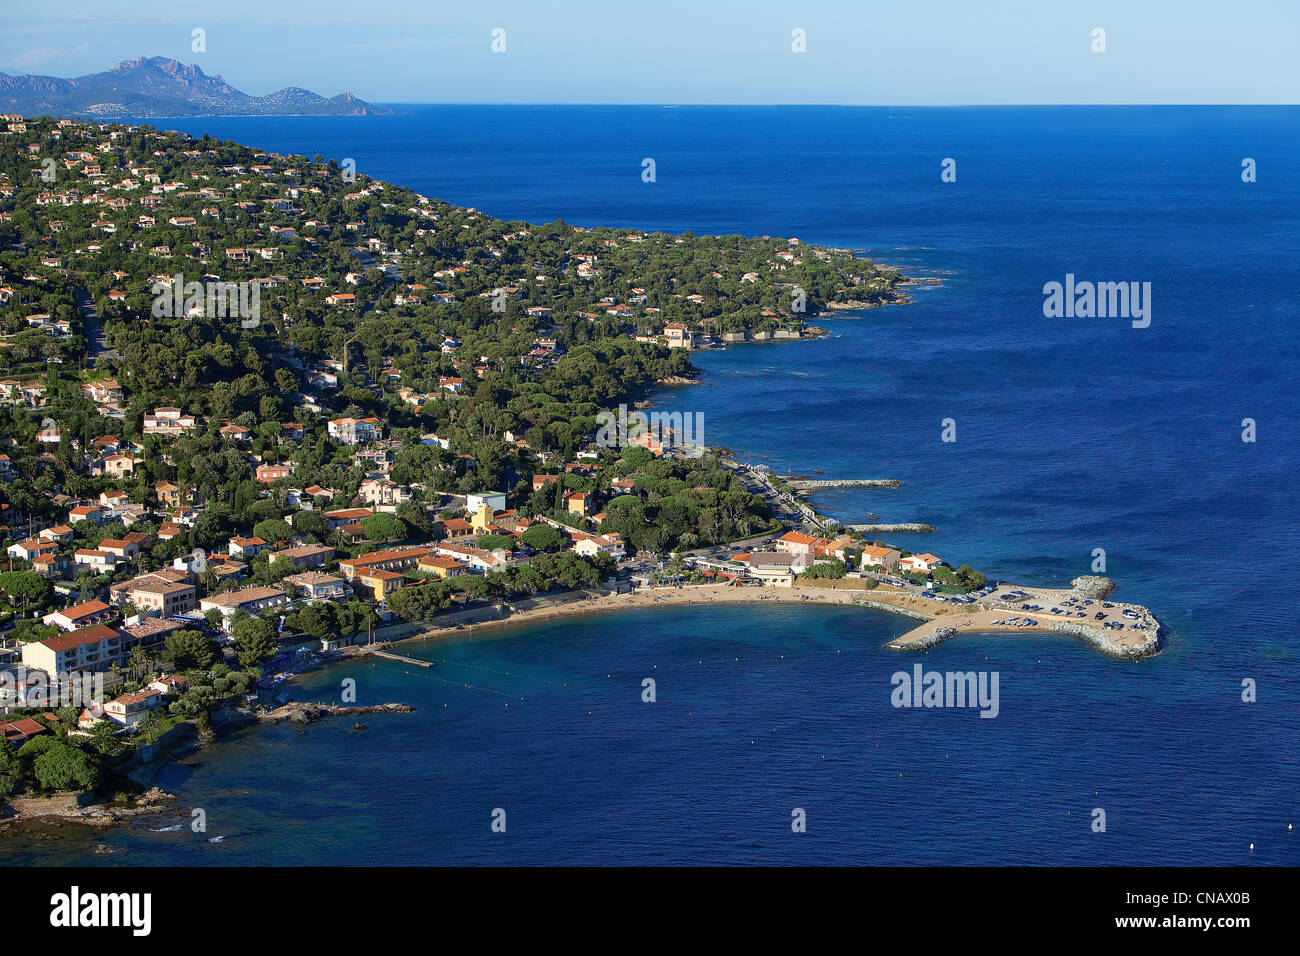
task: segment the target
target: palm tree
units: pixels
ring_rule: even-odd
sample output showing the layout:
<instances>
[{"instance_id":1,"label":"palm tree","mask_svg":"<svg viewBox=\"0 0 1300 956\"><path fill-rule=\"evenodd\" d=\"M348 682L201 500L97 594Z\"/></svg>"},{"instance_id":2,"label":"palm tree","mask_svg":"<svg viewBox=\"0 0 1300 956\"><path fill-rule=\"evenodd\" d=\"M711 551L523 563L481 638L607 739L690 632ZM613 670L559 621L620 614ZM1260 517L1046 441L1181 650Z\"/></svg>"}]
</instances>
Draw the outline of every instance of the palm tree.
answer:
<instances>
[{"instance_id":1,"label":"palm tree","mask_svg":"<svg viewBox=\"0 0 1300 956\"><path fill-rule=\"evenodd\" d=\"M106 718L98 721L93 728L92 735L95 747L103 755L108 755L114 748L116 743L115 739L114 728L110 720Z\"/></svg>"},{"instance_id":2,"label":"palm tree","mask_svg":"<svg viewBox=\"0 0 1300 956\"><path fill-rule=\"evenodd\" d=\"M150 711L142 721L140 726L147 739L150 744L154 743L158 733L161 729L162 720L156 711Z\"/></svg>"},{"instance_id":3,"label":"palm tree","mask_svg":"<svg viewBox=\"0 0 1300 956\"><path fill-rule=\"evenodd\" d=\"M130 673L133 681L147 673L150 667L151 661L146 651L141 646L134 647L129 655Z\"/></svg>"}]
</instances>

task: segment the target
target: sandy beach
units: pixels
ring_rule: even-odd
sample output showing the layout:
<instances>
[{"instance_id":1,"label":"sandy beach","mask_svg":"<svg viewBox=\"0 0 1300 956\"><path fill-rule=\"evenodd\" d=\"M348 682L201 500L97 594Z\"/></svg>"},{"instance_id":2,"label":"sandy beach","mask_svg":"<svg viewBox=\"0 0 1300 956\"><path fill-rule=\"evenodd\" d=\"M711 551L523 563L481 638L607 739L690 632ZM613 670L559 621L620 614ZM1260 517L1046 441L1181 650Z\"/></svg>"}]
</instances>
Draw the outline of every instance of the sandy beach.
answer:
<instances>
[{"instance_id":1,"label":"sandy beach","mask_svg":"<svg viewBox=\"0 0 1300 956\"><path fill-rule=\"evenodd\" d=\"M588 597L561 605L518 610L506 617L460 625L440 626L419 622L394 624L379 630L375 636L385 644L420 638L427 639L456 634L514 627L574 616L633 609L727 603L805 605L851 604L854 599L872 591L823 588L761 588L709 584L702 585L657 588L626 593ZM360 646L344 650L344 655L365 653L367 648Z\"/></svg>"},{"instance_id":2,"label":"sandy beach","mask_svg":"<svg viewBox=\"0 0 1300 956\"><path fill-rule=\"evenodd\" d=\"M873 589L819 586L799 582L794 588L737 586L712 584L648 589L621 594L595 595L556 605L515 609L503 618L448 625L402 622L377 630L375 644L344 649L344 656L359 655L406 640L440 638L455 634L473 634L577 616L625 610L710 604L770 604L790 606L864 605L898 613L922 622L883 646L899 651L920 651L960 633L1054 633L1084 639L1109 655L1121 657L1143 656L1156 650L1158 622L1141 606L1115 602L1111 617L1130 623L1120 616L1125 608L1134 608L1142 617L1143 629L1108 630L1074 615L1016 611L1020 602L1001 602L999 593L992 596L994 607L985 602L972 605L942 603L884 583ZM1027 599L1054 607L1078 592L1068 589L1033 588ZM1026 627L998 625L993 622L1015 617L1030 617L1038 623Z\"/></svg>"}]
</instances>

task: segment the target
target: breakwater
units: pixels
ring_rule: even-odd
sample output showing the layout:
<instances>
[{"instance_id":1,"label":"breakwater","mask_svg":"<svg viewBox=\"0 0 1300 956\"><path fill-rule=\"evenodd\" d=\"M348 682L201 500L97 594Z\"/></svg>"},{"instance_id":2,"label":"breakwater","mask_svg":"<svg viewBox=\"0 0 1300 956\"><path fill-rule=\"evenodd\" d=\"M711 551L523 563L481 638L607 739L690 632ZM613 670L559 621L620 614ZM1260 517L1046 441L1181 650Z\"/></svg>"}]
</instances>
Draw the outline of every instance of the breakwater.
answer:
<instances>
[{"instance_id":1,"label":"breakwater","mask_svg":"<svg viewBox=\"0 0 1300 956\"><path fill-rule=\"evenodd\" d=\"M902 483L895 479L790 479L785 483L797 490L813 490L831 488L861 487L870 488L898 488Z\"/></svg>"},{"instance_id":2,"label":"breakwater","mask_svg":"<svg viewBox=\"0 0 1300 956\"><path fill-rule=\"evenodd\" d=\"M851 530L863 533L891 534L896 533L932 533L937 529L932 525L921 523L885 523L883 524L851 524L846 526Z\"/></svg>"}]
</instances>

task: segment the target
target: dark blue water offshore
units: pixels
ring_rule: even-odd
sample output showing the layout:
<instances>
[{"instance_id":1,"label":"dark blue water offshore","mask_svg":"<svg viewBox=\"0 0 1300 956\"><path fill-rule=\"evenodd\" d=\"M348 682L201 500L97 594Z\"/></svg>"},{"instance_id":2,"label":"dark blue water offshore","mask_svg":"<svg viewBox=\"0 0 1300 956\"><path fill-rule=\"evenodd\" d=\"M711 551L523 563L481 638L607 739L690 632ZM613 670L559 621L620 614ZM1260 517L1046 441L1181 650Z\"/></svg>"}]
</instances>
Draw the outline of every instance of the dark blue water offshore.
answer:
<instances>
[{"instance_id":1,"label":"dark blue water offshore","mask_svg":"<svg viewBox=\"0 0 1300 956\"><path fill-rule=\"evenodd\" d=\"M913 658L880 647L907 619L853 608L711 607L601 616L407 648L440 661L431 672L388 662L343 665L303 679L296 697L334 699L343 677L357 678L361 702L410 701L420 714L314 724L302 735L288 726L252 729L161 775L158 784L208 812L209 834L148 832L165 821L91 835L60 830L37 843L0 842L0 861L163 864L568 863L1300 864L1297 743L1296 617L1290 577L1300 558L1297 476L1300 252L1299 110L1282 108L1081 108L1037 109L415 107L400 117L178 120L158 123L280 151L356 160L359 171L507 219L782 236L855 249L943 284L912 288L912 305L814 320L832 335L798 343L739 345L695 356L705 384L663 390L660 407L704 414L704 440L780 470L826 477L899 478L898 490L842 490L817 496L822 510L843 520L928 521L938 532L890 539L1025 584L1061 585L1088 571L1100 547L1123 598L1147 604L1173 631L1166 652L1146 662L1113 662L1071 639L969 636ZM1001 712L893 709L889 676L918 662L937 670L997 670ZM1152 283L1151 327L1120 318L1044 318L1042 286L1066 277ZM641 703L641 678L657 679L658 702ZM944 157L957 159L957 183L939 182ZM808 833L790 832L794 807L808 811ZM1241 182L1242 158L1258 162L1258 182ZM507 810L506 834L488 828L495 807ZM1258 703L1240 701L1245 678L1259 683ZM641 182L642 158L656 159L657 182ZM944 418L956 420L957 442L939 441ZM1107 811L1107 833L1089 829L1096 807ZM1241 441L1243 418L1256 420L1256 442Z\"/></svg>"}]
</instances>

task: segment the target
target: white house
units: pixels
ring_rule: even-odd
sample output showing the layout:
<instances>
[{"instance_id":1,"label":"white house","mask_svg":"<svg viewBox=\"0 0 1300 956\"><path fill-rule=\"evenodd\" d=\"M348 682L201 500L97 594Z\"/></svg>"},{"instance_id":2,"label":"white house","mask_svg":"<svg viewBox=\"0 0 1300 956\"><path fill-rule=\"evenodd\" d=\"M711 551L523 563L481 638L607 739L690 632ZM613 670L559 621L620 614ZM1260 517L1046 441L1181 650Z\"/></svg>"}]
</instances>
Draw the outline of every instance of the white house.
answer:
<instances>
[{"instance_id":1,"label":"white house","mask_svg":"<svg viewBox=\"0 0 1300 956\"><path fill-rule=\"evenodd\" d=\"M267 608L282 606L290 601L288 595L278 588L251 586L236 590L206 597L200 601L200 610L205 613L209 610L216 609L222 614L224 628L229 630L231 617L240 610L253 615Z\"/></svg>"},{"instance_id":2,"label":"white house","mask_svg":"<svg viewBox=\"0 0 1300 956\"><path fill-rule=\"evenodd\" d=\"M327 429L329 436L339 443L351 445L368 443L380 437L382 427L378 419L372 418L361 419L349 418L341 418L328 421Z\"/></svg>"},{"instance_id":3,"label":"white house","mask_svg":"<svg viewBox=\"0 0 1300 956\"><path fill-rule=\"evenodd\" d=\"M899 561L899 565L906 570L921 573L927 573L942 564L942 560L931 554L912 555Z\"/></svg>"},{"instance_id":4,"label":"white house","mask_svg":"<svg viewBox=\"0 0 1300 956\"><path fill-rule=\"evenodd\" d=\"M465 509L467 513L473 514L479 511L485 504L494 512L506 510L506 494L495 492L482 492L484 493L467 494Z\"/></svg>"}]
</instances>

